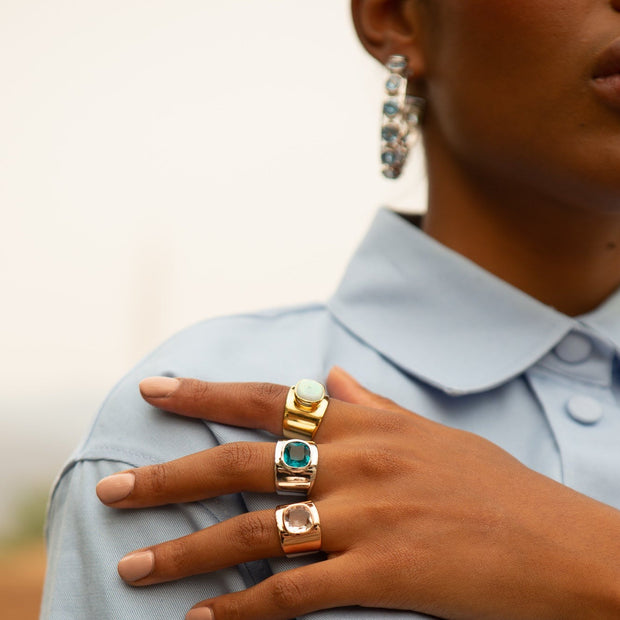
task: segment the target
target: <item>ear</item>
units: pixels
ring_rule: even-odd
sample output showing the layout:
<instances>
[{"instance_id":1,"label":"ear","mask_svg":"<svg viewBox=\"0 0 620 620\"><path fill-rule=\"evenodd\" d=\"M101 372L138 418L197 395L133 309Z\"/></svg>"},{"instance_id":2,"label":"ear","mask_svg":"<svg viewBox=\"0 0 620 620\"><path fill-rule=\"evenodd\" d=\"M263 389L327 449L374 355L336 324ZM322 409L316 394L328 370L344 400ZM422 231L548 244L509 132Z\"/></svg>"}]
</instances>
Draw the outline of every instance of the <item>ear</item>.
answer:
<instances>
[{"instance_id":1,"label":"ear","mask_svg":"<svg viewBox=\"0 0 620 620\"><path fill-rule=\"evenodd\" d=\"M413 0L411 2L400 0L352 0L351 8L354 25L358 36L362 44L368 52L384 65L390 56L396 54L407 56L409 63L409 70L417 80L425 75L425 64L422 46L422 12Z\"/></svg>"}]
</instances>

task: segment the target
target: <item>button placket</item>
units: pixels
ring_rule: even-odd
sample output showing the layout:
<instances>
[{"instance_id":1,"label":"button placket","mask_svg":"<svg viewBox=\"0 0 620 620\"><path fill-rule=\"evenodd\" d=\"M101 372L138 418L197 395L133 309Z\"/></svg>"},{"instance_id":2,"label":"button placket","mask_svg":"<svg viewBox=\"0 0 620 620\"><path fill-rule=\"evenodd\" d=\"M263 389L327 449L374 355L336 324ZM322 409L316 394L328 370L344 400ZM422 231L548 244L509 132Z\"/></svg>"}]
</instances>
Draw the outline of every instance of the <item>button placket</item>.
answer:
<instances>
[{"instance_id":1,"label":"button placket","mask_svg":"<svg viewBox=\"0 0 620 620\"><path fill-rule=\"evenodd\" d=\"M611 391L611 387L571 378L563 374L553 372L547 367L539 364L526 371L526 377L531 388L535 393L547 418L557 443L562 465L562 482L583 493L616 506L620 500L620 482L616 472L620 470L620 409Z\"/></svg>"}]
</instances>

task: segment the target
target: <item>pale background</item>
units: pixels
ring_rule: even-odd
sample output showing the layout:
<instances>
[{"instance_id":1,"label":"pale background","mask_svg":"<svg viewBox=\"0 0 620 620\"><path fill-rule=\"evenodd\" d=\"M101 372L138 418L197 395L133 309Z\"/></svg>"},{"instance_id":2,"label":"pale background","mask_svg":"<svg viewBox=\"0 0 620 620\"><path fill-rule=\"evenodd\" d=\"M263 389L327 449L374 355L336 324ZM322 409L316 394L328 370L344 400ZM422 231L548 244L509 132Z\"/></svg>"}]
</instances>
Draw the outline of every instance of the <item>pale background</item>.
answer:
<instances>
[{"instance_id":1,"label":"pale background","mask_svg":"<svg viewBox=\"0 0 620 620\"><path fill-rule=\"evenodd\" d=\"M425 188L419 154L405 177L396 183L383 180L378 169L378 139L383 72L364 52L353 34L348 0L0 0L0 205L2 216L0 252L0 378L3 396L0 411L0 535L11 529L10 511L29 488L46 488L85 430L107 391L127 370L165 338L188 324L216 315L324 299L333 291L351 254L381 203L419 209L424 203Z\"/></svg>"}]
</instances>

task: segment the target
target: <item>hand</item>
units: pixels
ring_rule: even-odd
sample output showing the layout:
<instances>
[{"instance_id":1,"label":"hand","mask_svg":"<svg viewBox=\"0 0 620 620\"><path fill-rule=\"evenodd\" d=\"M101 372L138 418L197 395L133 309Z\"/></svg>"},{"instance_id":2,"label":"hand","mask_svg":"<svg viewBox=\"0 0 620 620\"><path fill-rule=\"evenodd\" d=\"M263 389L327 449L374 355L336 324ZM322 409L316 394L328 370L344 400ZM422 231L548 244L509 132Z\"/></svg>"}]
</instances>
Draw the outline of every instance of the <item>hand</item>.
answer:
<instances>
[{"instance_id":1,"label":"hand","mask_svg":"<svg viewBox=\"0 0 620 620\"><path fill-rule=\"evenodd\" d=\"M220 620L274 620L290 618L319 609L351 605L413 610L445 618L512 619L618 618L618 577L620 525L619 513L530 470L500 448L478 436L434 423L362 388L341 369L333 369L328 378L329 406L315 439L319 446L319 469L311 497L320 512L325 560L275 575L250 589L200 602L187 617ZM137 508L204 499L241 491L273 492L273 443L231 443L160 465L142 467L102 480L96 489L101 500L117 509ZM273 510L244 514L196 533L133 553L119 562L119 573L129 584L143 586L212 571L245 562L282 555ZM156 407L180 414L238 426L264 429L280 436L287 387L267 384L208 383L190 379L148 380L141 383L142 396Z\"/></svg>"}]
</instances>

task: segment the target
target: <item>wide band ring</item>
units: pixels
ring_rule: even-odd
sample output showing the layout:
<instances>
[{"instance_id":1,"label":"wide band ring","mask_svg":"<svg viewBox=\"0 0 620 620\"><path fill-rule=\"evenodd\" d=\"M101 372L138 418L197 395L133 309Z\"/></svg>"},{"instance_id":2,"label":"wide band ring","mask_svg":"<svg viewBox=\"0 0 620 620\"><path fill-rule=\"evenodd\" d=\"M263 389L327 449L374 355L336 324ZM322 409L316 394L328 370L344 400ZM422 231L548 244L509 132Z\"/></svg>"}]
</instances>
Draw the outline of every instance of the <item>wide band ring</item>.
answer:
<instances>
[{"instance_id":1,"label":"wide band ring","mask_svg":"<svg viewBox=\"0 0 620 620\"><path fill-rule=\"evenodd\" d=\"M319 382L308 379L303 379L289 389L287 396L283 420L283 434L285 438L292 438L308 440L312 440L318 429L328 405L328 399L324 386Z\"/></svg>"},{"instance_id":2,"label":"wide band ring","mask_svg":"<svg viewBox=\"0 0 620 620\"><path fill-rule=\"evenodd\" d=\"M275 513L276 523L279 534L281 547L287 557L294 557L318 552L321 547L321 530L319 514L313 502L307 501L277 507Z\"/></svg>"},{"instance_id":3,"label":"wide band ring","mask_svg":"<svg viewBox=\"0 0 620 620\"><path fill-rule=\"evenodd\" d=\"M318 449L316 443L297 439L291 439L276 442L274 462L275 488L277 495L306 495L310 493L315 481L318 462Z\"/></svg>"}]
</instances>

